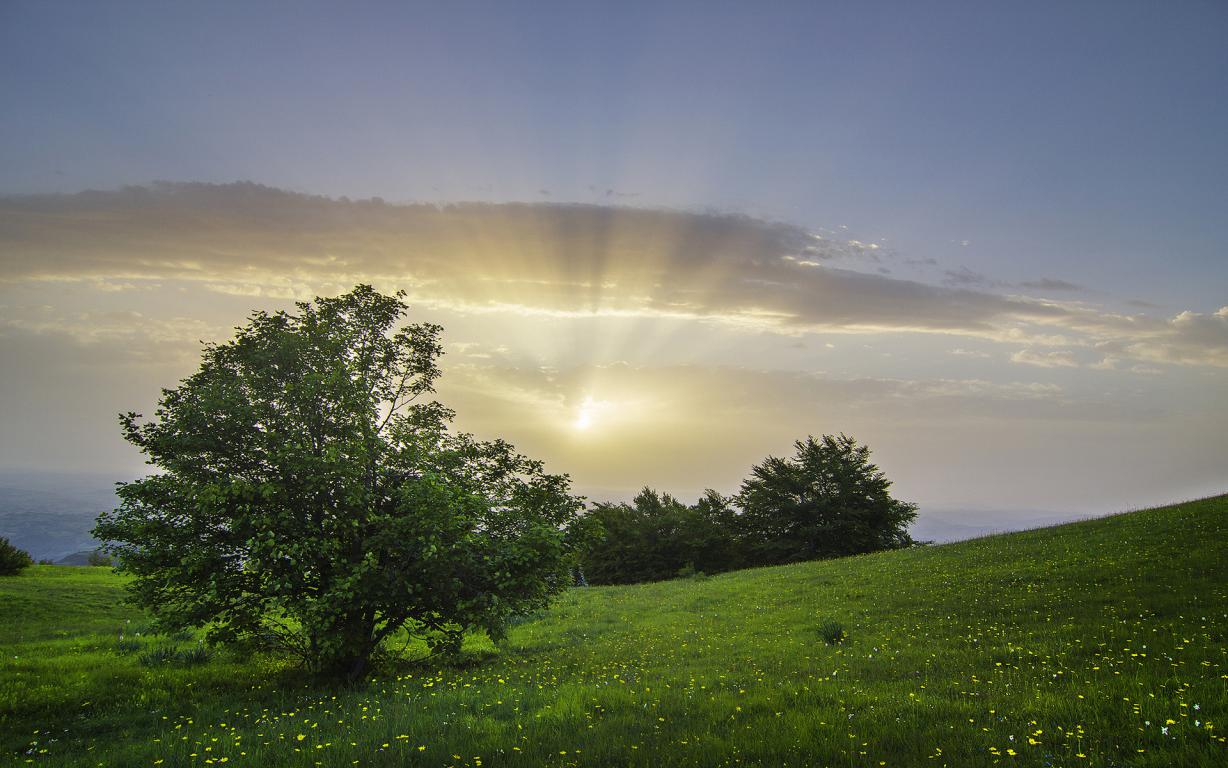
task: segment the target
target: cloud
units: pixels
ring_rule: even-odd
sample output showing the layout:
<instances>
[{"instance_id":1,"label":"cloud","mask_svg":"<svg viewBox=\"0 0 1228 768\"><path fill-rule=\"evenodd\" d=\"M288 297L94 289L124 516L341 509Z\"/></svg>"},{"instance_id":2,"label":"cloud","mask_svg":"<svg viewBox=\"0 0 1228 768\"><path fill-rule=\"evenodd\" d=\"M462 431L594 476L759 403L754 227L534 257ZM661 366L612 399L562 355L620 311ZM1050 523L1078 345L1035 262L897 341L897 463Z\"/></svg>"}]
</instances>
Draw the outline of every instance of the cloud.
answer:
<instances>
[{"instance_id":1,"label":"cloud","mask_svg":"<svg viewBox=\"0 0 1228 768\"><path fill-rule=\"evenodd\" d=\"M737 215L607 206L534 203L433 205L308 196L248 183L221 185L163 183L106 192L0 198L0 292L35 283L77 282L124 290L152 283L190 283L219 295L298 299L346 290L359 281L385 289L405 289L415 304L474 314L513 314L554 318L670 318L797 335L815 331L943 333L1038 346L1100 346L1115 356L1188 365L1228 365L1218 317L1184 313L1170 320L1107 314L1082 306L990 292L998 283L967 268L948 272L943 286L878 274L879 244L819 235L792 225ZM1046 278L1036 284L1070 285Z\"/></svg>"},{"instance_id":2,"label":"cloud","mask_svg":"<svg viewBox=\"0 0 1228 768\"><path fill-rule=\"evenodd\" d=\"M664 468L695 477L695 487L714 482L713 477L739 477L748 461L785 447L801 435L843 431L868 439L904 434L933 435L938 443L949 440L951 431L983 429L993 423L1005 430L1029 430L1039 423L1122 425L1154 421L1158 411L1133 397L1090 399L1051 383L943 378L840 377L826 374L705 365L586 365L560 369L465 362L447 366L439 388L440 400L458 412L458 426L476 434L505 434L520 446L564 464L593 483L613 484L618 471L647 483ZM572 428L585 402L604 403L599 422L579 435Z\"/></svg>"},{"instance_id":3,"label":"cloud","mask_svg":"<svg viewBox=\"0 0 1228 768\"><path fill-rule=\"evenodd\" d=\"M991 278L961 265L957 270L944 270L943 284L954 287L980 288L987 289L1007 287L1011 285ZM1033 281L1026 281L1015 284L1013 287L1050 292L1057 291L1062 292L1083 291L1086 287L1065 281L1046 277Z\"/></svg>"},{"instance_id":4,"label":"cloud","mask_svg":"<svg viewBox=\"0 0 1228 768\"><path fill-rule=\"evenodd\" d=\"M748 413L760 422L790 425L801 415L817 413L856 415L856 419L946 419L958 414L1007 419L1043 417L1078 410L1095 418L1108 412L1104 407L1068 394L1060 385L1045 382L942 378L843 377L822 373L757 369L733 366L596 364L560 369L466 361L449 365L440 387L446 401L468 393L514 405L531 405L525 421L536 422L552 417L567 421L569 410L588 397L613 402L634 401L634 407L623 411L621 419L655 426L726 422L735 430L746 429Z\"/></svg>"},{"instance_id":5,"label":"cloud","mask_svg":"<svg viewBox=\"0 0 1228 768\"><path fill-rule=\"evenodd\" d=\"M0 341L9 340L33 346L39 344L52 348L58 344L67 346L75 358L103 365L146 365L187 364L199 358L200 342L224 338L226 328L196 318L177 316L165 318L153 317L135 310L60 312L51 307L9 309L0 319Z\"/></svg>"},{"instance_id":6,"label":"cloud","mask_svg":"<svg viewBox=\"0 0 1228 768\"><path fill-rule=\"evenodd\" d=\"M1068 350L1040 351L1029 349L1023 349L1013 354L1010 358L1012 362L1047 368L1066 367L1078 367L1079 365L1072 352Z\"/></svg>"},{"instance_id":7,"label":"cloud","mask_svg":"<svg viewBox=\"0 0 1228 768\"><path fill-rule=\"evenodd\" d=\"M985 275L970 269L965 266L960 266L957 270L944 270L943 284L948 286L968 288L973 287L990 287L1000 284Z\"/></svg>"},{"instance_id":8,"label":"cloud","mask_svg":"<svg viewBox=\"0 0 1228 768\"><path fill-rule=\"evenodd\" d=\"M1133 342L1117 342L1107 346L1119 348L1126 356L1149 362L1176 364L1207 364L1228 367L1228 305L1212 313L1182 312L1163 322L1158 331Z\"/></svg>"},{"instance_id":9,"label":"cloud","mask_svg":"<svg viewBox=\"0 0 1228 768\"><path fill-rule=\"evenodd\" d=\"M1020 287L1037 290L1046 291L1060 291L1073 292L1087 290L1084 286L1058 279L1043 277L1041 279L1033 281L1026 281L1018 284Z\"/></svg>"},{"instance_id":10,"label":"cloud","mask_svg":"<svg viewBox=\"0 0 1228 768\"><path fill-rule=\"evenodd\" d=\"M1106 460L1088 446L1156 446L1152 439L1121 441L1121 435L1159 436L1172 426L1171 415L1136 391L1087 393L1025 378L994 382L977 378L904 378L854 376L708 365L586 365L556 369L480 364L447 366L440 382L440 400L457 411L459 428L481 435L502 434L523 450L573 474L586 494L598 498L630 492L647 483L686 495L708 486L732 492L754 462L789 451L792 441L809 434L846 432L873 446L876 458L905 494L985 484L987 498L1001 498L1003 484L1018 483L1019 493L1037 477L1051 476L1089 452L1108 467L1093 474L1106 479L1120 472L1120 462ZM587 431L573 429L585 400L606 404Z\"/></svg>"},{"instance_id":11,"label":"cloud","mask_svg":"<svg viewBox=\"0 0 1228 768\"><path fill-rule=\"evenodd\" d=\"M1125 302L1128 305L1134 307L1146 309L1162 309L1161 305L1144 300L1138 299L1131 299Z\"/></svg>"},{"instance_id":12,"label":"cloud","mask_svg":"<svg viewBox=\"0 0 1228 768\"><path fill-rule=\"evenodd\" d=\"M973 358L983 359L987 359L991 357L990 353L980 350L971 350L963 348L953 348L947 353L953 356Z\"/></svg>"}]
</instances>

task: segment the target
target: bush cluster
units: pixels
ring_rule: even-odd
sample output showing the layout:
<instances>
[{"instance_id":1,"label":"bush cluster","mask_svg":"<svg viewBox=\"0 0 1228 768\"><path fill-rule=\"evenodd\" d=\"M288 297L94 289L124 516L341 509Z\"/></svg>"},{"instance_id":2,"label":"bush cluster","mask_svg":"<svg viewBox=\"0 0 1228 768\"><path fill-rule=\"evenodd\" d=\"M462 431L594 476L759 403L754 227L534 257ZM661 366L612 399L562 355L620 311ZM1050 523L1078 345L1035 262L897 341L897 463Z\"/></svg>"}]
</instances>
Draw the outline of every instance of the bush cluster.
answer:
<instances>
[{"instance_id":1,"label":"bush cluster","mask_svg":"<svg viewBox=\"0 0 1228 768\"><path fill-rule=\"evenodd\" d=\"M572 537L581 542L581 574L593 584L634 583L900 548L914 544L907 530L916 515L916 505L893 499L889 494L890 482L869 459L870 449L846 435L825 436L795 442L796 454L790 458L769 457L754 467L737 494L727 497L709 489L695 504L687 505L668 494L645 487L630 503L595 503L573 527Z\"/></svg>"},{"instance_id":2,"label":"bush cluster","mask_svg":"<svg viewBox=\"0 0 1228 768\"><path fill-rule=\"evenodd\" d=\"M184 666L192 666L206 663L213 657L208 649L202 645L185 649L181 649L173 645L164 645L155 647L139 655L138 660L141 665L150 667L177 664Z\"/></svg>"},{"instance_id":3,"label":"bush cluster","mask_svg":"<svg viewBox=\"0 0 1228 768\"><path fill-rule=\"evenodd\" d=\"M7 538L0 537L0 575L15 575L33 563L31 556L11 543Z\"/></svg>"}]
</instances>

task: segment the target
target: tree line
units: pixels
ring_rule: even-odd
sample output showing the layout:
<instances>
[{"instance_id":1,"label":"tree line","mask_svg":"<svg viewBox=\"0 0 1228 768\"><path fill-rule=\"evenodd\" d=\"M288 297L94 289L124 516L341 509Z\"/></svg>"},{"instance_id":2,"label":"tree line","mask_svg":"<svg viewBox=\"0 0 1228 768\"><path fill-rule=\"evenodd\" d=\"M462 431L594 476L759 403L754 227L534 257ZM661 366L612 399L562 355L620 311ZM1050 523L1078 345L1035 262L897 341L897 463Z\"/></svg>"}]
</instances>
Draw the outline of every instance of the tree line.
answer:
<instances>
[{"instance_id":1,"label":"tree line","mask_svg":"<svg viewBox=\"0 0 1228 768\"><path fill-rule=\"evenodd\" d=\"M668 494L646 487L629 503L596 502L575 524L579 546L579 577L592 584L625 584L865 553L913 545L907 529L916 516L916 506L890 497L890 481L870 460L870 449L844 434L796 441L794 457L769 457L753 468L738 493L728 497L709 489L690 506Z\"/></svg>"}]
</instances>

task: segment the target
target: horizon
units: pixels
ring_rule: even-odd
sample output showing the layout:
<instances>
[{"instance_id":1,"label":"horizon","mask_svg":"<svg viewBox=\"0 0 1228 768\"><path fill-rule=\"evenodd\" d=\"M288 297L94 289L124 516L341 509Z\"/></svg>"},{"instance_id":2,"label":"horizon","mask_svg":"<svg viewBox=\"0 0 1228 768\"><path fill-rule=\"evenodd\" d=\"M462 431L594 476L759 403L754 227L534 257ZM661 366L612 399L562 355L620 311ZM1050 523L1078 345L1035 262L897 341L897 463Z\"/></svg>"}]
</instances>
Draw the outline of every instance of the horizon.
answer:
<instances>
[{"instance_id":1,"label":"horizon","mask_svg":"<svg viewBox=\"0 0 1228 768\"><path fill-rule=\"evenodd\" d=\"M77 8L14 2L0 12L0 92L14 115L0 130L0 416L0 469L137 476L144 466L115 423L119 411L153 413L158 393L196 370L201 342L222 342L255 310L277 310L362 283L407 292L411 319L444 325L440 397L465 432L508 440L595 500L628 498L644 485L690 500L707 488L734 493L752 465L810 435L846 433L869 445L898 497L930 510L1093 515L1224 493L1228 448L1228 143L1227 7L1113 3L992 10L970 3L740 7L630 3L617 10L544 4L522 12L491 3L407 8L374 2L349 15L324 5L266 6L163 7L136 2Z\"/></svg>"}]
</instances>

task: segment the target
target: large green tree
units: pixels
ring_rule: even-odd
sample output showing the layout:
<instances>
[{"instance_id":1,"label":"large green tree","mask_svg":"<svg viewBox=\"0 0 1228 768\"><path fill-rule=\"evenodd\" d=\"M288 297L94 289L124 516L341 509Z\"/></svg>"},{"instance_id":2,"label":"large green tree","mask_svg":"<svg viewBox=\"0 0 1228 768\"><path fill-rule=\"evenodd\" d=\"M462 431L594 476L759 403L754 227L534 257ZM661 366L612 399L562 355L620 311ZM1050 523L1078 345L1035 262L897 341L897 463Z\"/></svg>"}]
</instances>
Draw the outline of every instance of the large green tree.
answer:
<instances>
[{"instance_id":1,"label":"large green tree","mask_svg":"<svg viewBox=\"0 0 1228 768\"><path fill-rule=\"evenodd\" d=\"M380 643L402 631L425 637L435 650L456 649L465 630L480 628L498 638L510 617L542 606L568 582L569 554L562 531L582 507L564 475L549 474L501 440L485 443L447 429L453 413L430 399L438 375L440 326L404 323L403 293L388 297L362 284L346 295L297 303L297 312L255 312L230 342L205 346L201 368L175 388L164 390L153 421L131 412L120 416L124 434L160 472L119 487L120 508L100 516L95 532L131 575L131 596L167 627L206 627L212 641L249 643L293 652L318 673L352 679L361 677Z\"/></svg>"},{"instance_id":2,"label":"large green tree","mask_svg":"<svg viewBox=\"0 0 1228 768\"><path fill-rule=\"evenodd\" d=\"M736 520L750 560L756 564L774 564L863 553L912 545L907 526L916 518L916 505L891 498L891 483L870 459L870 448L843 434L795 442L795 455L790 458L770 457L752 468L751 477L744 481L736 501L742 512Z\"/></svg>"}]
</instances>

